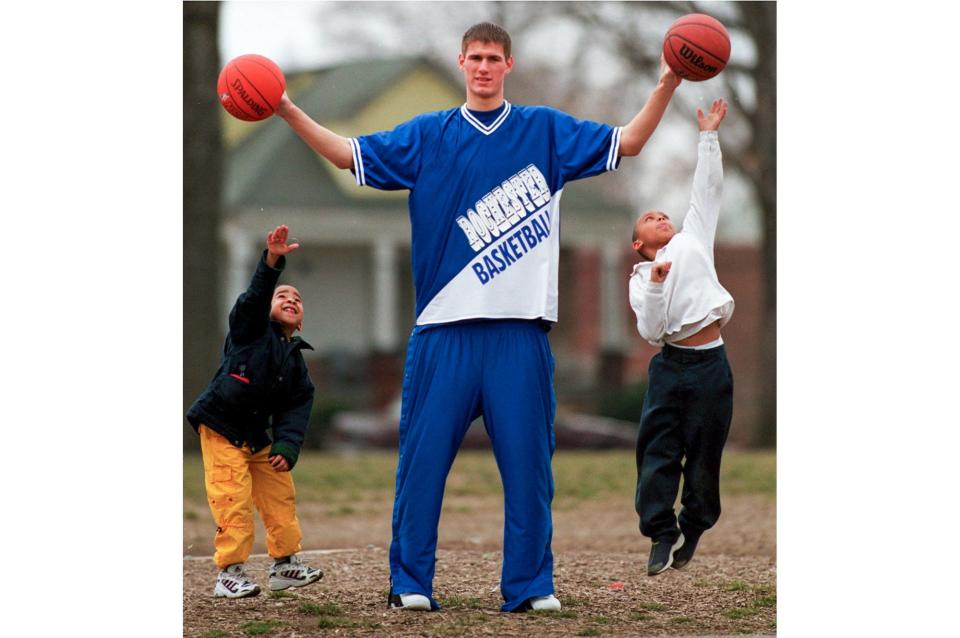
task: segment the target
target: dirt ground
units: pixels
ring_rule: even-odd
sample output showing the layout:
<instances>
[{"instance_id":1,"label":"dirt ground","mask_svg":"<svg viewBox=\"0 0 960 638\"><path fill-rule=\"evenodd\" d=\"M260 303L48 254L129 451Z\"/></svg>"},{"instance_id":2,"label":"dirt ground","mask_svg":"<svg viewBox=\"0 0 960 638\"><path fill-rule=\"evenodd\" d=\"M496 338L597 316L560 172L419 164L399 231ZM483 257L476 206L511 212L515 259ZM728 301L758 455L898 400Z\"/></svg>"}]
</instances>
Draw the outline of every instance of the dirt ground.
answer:
<instances>
[{"instance_id":1,"label":"dirt ground","mask_svg":"<svg viewBox=\"0 0 960 638\"><path fill-rule=\"evenodd\" d=\"M325 578L315 585L272 595L265 588L270 561L264 554L263 529L258 519L253 559L248 562L248 572L265 590L256 598L237 600L215 599L211 596L217 570L211 559L213 526L209 512L195 502L185 503L184 536L184 636L208 638L262 634L279 637L332 635L451 636L622 636L749 634L776 634L776 557L775 500L768 494L726 495L723 514L717 526L704 536L695 558L684 571L670 570L652 579L644 574L649 542L640 536L630 500L608 497L575 503L558 500L554 509L555 585L564 609L558 613L503 614L498 611L501 601L498 584L503 517L501 499L496 495L447 495L441 520L434 595L444 607L437 613L417 613L385 609L392 500L388 492L353 506L301 503L298 510L304 534L304 558L325 571Z\"/></svg>"}]
</instances>

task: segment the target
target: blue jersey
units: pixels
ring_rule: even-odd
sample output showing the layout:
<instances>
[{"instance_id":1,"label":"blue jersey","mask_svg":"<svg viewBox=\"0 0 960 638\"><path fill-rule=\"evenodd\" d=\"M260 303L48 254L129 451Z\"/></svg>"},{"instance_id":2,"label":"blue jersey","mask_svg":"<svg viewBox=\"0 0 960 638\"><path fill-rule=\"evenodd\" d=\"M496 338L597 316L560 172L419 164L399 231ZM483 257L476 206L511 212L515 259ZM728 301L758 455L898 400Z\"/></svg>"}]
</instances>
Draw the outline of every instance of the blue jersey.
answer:
<instances>
[{"instance_id":1,"label":"blue jersey","mask_svg":"<svg viewBox=\"0 0 960 638\"><path fill-rule=\"evenodd\" d=\"M557 285L561 195L566 182L618 169L621 127L580 120L558 110L540 106L518 106L505 102L501 114L486 125L464 107L423 114L388 131L351 139L357 184L386 190L409 189L417 326L479 318L508 318L557 320Z\"/></svg>"}]
</instances>

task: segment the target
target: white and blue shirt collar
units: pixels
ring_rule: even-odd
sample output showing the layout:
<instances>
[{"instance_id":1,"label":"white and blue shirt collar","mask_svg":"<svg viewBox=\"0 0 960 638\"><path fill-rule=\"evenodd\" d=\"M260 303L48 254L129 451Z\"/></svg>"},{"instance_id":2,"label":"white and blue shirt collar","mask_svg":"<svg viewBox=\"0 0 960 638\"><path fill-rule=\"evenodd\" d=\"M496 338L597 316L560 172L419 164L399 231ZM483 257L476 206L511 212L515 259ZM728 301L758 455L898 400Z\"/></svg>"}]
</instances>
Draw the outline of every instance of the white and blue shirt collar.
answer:
<instances>
[{"instance_id":1,"label":"white and blue shirt collar","mask_svg":"<svg viewBox=\"0 0 960 638\"><path fill-rule=\"evenodd\" d=\"M503 109L499 116L489 124L485 124L478 119L467 107L465 102L459 109L463 118L476 129L485 135L489 135L496 131L509 115L511 108L511 104L505 99Z\"/></svg>"}]
</instances>

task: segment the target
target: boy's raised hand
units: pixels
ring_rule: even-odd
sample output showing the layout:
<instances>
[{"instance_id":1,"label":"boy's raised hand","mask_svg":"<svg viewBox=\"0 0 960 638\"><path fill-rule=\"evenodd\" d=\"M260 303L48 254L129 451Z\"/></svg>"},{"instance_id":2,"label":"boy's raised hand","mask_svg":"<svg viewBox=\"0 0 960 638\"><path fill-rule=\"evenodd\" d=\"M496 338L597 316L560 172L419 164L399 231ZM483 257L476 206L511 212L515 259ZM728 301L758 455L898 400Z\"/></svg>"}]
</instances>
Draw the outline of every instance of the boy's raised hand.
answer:
<instances>
[{"instance_id":1,"label":"boy's raised hand","mask_svg":"<svg viewBox=\"0 0 960 638\"><path fill-rule=\"evenodd\" d=\"M267 249L268 253L266 259L267 265L274 268L280 256L285 255L299 248L300 243L286 244L289 232L287 225L280 225L267 235Z\"/></svg>"},{"instance_id":2,"label":"boy's raised hand","mask_svg":"<svg viewBox=\"0 0 960 638\"><path fill-rule=\"evenodd\" d=\"M701 109L697 109L697 117L699 126L701 131L715 131L719 129L719 126L725 115L727 110L727 103L721 99L717 99L712 104L709 112L705 117Z\"/></svg>"}]
</instances>

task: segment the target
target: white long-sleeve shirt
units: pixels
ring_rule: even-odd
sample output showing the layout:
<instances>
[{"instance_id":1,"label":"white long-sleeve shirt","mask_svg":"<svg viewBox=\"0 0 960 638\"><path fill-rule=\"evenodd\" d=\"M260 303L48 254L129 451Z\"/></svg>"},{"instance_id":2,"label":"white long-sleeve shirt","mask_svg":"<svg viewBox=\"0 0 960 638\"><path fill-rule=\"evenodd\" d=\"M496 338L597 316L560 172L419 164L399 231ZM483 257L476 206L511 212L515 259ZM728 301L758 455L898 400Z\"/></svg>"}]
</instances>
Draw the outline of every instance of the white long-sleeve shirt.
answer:
<instances>
[{"instance_id":1,"label":"white long-sleeve shirt","mask_svg":"<svg viewBox=\"0 0 960 638\"><path fill-rule=\"evenodd\" d=\"M654 260L641 262L635 265L629 281L629 296L631 305L636 315L639 334L651 344L660 346L687 338L719 319L724 326L734 313L734 299L719 283L714 264L713 246L720 210L723 181L722 158L717 131L702 131L698 147L698 160L693 181L690 207L681 229L656 255ZM664 282L656 283L649 280L653 262L673 262Z\"/></svg>"}]
</instances>

